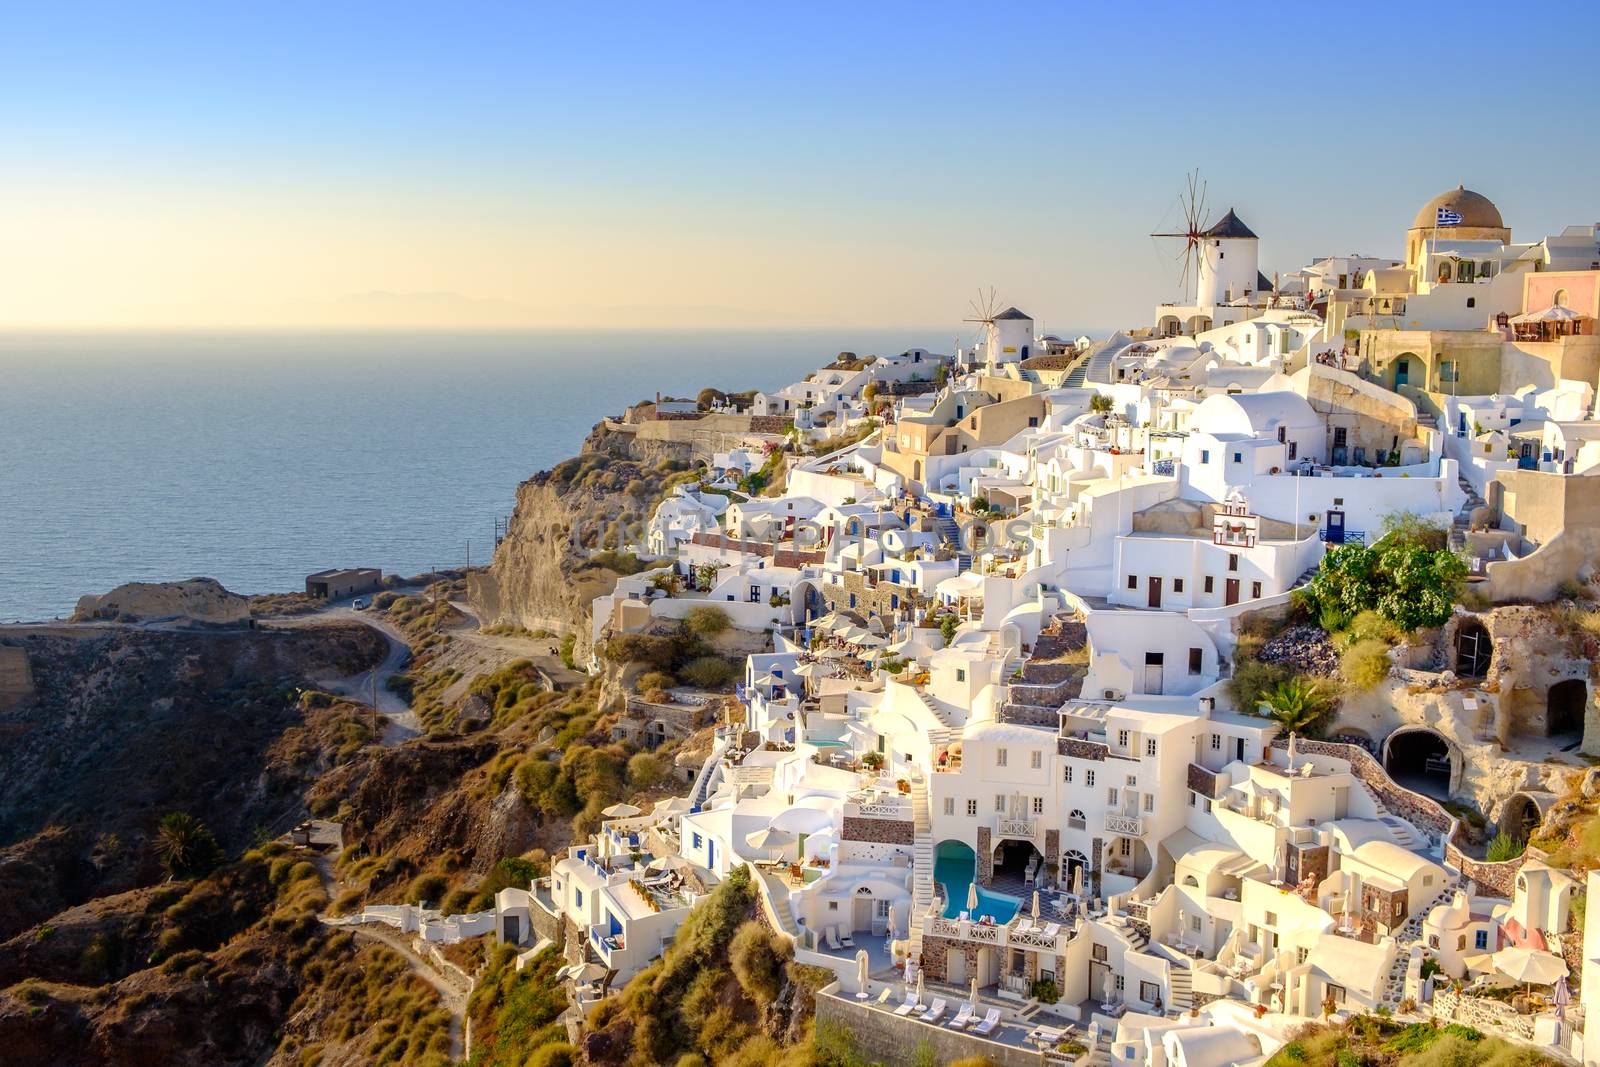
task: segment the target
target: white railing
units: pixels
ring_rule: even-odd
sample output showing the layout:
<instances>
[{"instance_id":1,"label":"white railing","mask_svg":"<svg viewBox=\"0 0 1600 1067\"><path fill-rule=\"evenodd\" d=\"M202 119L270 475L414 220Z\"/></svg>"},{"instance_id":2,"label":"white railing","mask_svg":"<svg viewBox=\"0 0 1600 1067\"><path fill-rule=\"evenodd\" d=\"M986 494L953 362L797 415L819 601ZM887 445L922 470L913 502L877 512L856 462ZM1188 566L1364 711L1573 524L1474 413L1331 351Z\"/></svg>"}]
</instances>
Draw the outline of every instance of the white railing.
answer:
<instances>
[{"instance_id":1,"label":"white railing","mask_svg":"<svg viewBox=\"0 0 1600 1067\"><path fill-rule=\"evenodd\" d=\"M998 818L996 822L996 833L1001 836L1031 838L1036 834L1037 823L1034 819L1014 818Z\"/></svg>"},{"instance_id":2,"label":"white railing","mask_svg":"<svg viewBox=\"0 0 1600 1067\"><path fill-rule=\"evenodd\" d=\"M1104 818L1104 825L1107 832L1137 837L1143 836L1144 828L1142 817L1137 815L1115 814L1106 814Z\"/></svg>"}]
</instances>

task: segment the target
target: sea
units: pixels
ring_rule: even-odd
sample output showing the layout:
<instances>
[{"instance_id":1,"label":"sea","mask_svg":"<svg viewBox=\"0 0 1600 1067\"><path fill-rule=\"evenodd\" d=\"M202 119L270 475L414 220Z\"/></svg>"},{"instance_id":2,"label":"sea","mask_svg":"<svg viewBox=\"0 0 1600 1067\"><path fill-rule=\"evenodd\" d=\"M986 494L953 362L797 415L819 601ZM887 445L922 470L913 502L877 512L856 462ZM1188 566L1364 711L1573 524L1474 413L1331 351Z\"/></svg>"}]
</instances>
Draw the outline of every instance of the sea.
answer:
<instances>
[{"instance_id":1,"label":"sea","mask_svg":"<svg viewBox=\"0 0 1600 1067\"><path fill-rule=\"evenodd\" d=\"M328 567L375 566L402 576L489 558L497 521L511 515L518 483L575 452L594 423L656 393L691 397L706 385L728 390L779 388L848 350L864 355L951 347L947 329L790 331L569 331L354 333L108 333L0 335L0 621L43 620L70 614L79 596L133 581L166 581L206 575L243 594L300 590L306 574Z\"/></svg>"}]
</instances>

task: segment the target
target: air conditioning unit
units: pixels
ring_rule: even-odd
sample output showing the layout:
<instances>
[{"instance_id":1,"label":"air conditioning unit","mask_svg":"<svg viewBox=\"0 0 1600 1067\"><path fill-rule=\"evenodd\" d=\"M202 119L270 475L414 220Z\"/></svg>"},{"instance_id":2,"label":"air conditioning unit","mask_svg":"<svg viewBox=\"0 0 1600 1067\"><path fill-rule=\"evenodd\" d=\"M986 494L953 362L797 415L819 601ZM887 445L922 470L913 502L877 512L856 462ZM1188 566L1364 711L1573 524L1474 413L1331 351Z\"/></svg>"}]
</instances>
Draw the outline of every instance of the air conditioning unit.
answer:
<instances>
[{"instance_id":1,"label":"air conditioning unit","mask_svg":"<svg viewBox=\"0 0 1600 1067\"><path fill-rule=\"evenodd\" d=\"M1103 699L1110 701L1120 701L1123 697L1121 690L1110 689L1103 689Z\"/></svg>"}]
</instances>

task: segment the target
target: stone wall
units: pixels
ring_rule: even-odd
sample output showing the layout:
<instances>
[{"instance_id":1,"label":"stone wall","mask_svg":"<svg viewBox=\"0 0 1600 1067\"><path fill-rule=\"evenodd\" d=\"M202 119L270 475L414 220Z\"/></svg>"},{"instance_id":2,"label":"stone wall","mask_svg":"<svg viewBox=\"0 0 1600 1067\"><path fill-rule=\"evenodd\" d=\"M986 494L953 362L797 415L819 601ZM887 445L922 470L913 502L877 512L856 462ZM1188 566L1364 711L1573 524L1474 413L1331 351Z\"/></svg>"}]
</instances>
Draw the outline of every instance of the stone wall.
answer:
<instances>
[{"instance_id":1,"label":"stone wall","mask_svg":"<svg viewBox=\"0 0 1600 1067\"><path fill-rule=\"evenodd\" d=\"M1107 758L1108 748L1107 744L1068 737L1058 739L1058 753L1063 756L1098 761L1103 761Z\"/></svg>"},{"instance_id":2,"label":"stone wall","mask_svg":"<svg viewBox=\"0 0 1600 1067\"><path fill-rule=\"evenodd\" d=\"M914 824L910 821L846 816L843 820L843 840L877 843L909 845L914 844L915 837Z\"/></svg>"},{"instance_id":3,"label":"stone wall","mask_svg":"<svg viewBox=\"0 0 1600 1067\"><path fill-rule=\"evenodd\" d=\"M994 863L992 833L992 827L982 826L976 830L976 867L975 878L979 885L988 886L992 880Z\"/></svg>"},{"instance_id":4,"label":"stone wall","mask_svg":"<svg viewBox=\"0 0 1600 1067\"><path fill-rule=\"evenodd\" d=\"M562 917L545 911L536 904L529 907L530 917L530 925L535 936L535 940L548 938L557 946L558 950L564 950L566 929Z\"/></svg>"},{"instance_id":5,"label":"stone wall","mask_svg":"<svg viewBox=\"0 0 1600 1067\"><path fill-rule=\"evenodd\" d=\"M702 533L691 536L692 543L704 547L731 550L772 559L775 566L798 569L808 565L817 565L823 563L827 555L823 550L807 551L779 548L769 541L728 537L720 534L715 535Z\"/></svg>"},{"instance_id":6,"label":"stone wall","mask_svg":"<svg viewBox=\"0 0 1600 1067\"><path fill-rule=\"evenodd\" d=\"M1505 1034L1524 1040L1532 1040L1534 1016L1519 1014L1507 1003L1489 998L1472 997L1436 987L1430 1007L1433 1018L1444 1023L1461 1023L1487 1032Z\"/></svg>"},{"instance_id":7,"label":"stone wall","mask_svg":"<svg viewBox=\"0 0 1600 1067\"><path fill-rule=\"evenodd\" d=\"M1208 798L1216 799L1219 793L1219 774L1200 765L1191 763L1188 767L1187 774L1187 785L1188 789Z\"/></svg>"},{"instance_id":8,"label":"stone wall","mask_svg":"<svg viewBox=\"0 0 1600 1067\"><path fill-rule=\"evenodd\" d=\"M930 602L919 594L916 588L885 581L870 585L861 572L846 572L841 575L841 585L828 584L821 592L832 603L836 598L840 606L850 608L850 594L856 597L854 610L865 614L875 613L886 617L910 607L918 617Z\"/></svg>"},{"instance_id":9,"label":"stone wall","mask_svg":"<svg viewBox=\"0 0 1600 1067\"><path fill-rule=\"evenodd\" d=\"M978 1056L1004 1067L1038 1067L1040 1056L1037 1050L1010 1046L972 1034L903 1017L844 996L822 993L816 999L816 1019L819 1028L835 1028L851 1035L856 1051L865 1062L883 1063L887 1067L904 1067L927 1062L946 1063Z\"/></svg>"}]
</instances>

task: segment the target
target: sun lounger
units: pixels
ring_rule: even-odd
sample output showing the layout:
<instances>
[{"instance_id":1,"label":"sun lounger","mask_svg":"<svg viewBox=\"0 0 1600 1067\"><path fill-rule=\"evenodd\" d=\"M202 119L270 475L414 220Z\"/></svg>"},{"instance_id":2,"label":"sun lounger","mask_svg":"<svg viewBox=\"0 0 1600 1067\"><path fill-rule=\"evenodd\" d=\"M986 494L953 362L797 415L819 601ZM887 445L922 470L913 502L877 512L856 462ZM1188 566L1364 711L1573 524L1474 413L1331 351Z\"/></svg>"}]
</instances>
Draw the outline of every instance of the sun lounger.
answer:
<instances>
[{"instance_id":1,"label":"sun lounger","mask_svg":"<svg viewBox=\"0 0 1600 1067\"><path fill-rule=\"evenodd\" d=\"M833 926L829 926L824 929L824 943L827 948L837 951L841 948L838 939L836 930Z\"/></svg>"},{"instance_id":2,"label":"sun lounger","mask_svg":"<svg viewBox=\"0 0 1600 1067\"><path fill-rule=\"evenodd\" d=\"M1055 938L1060 932L1061 927L1059 923L1051 922L1044 926L1043 931L1044 936L1048 938Z\"/></svg>"},{"instance_id":3,"label":"sun lounger","mask_svg":"<svg viewBox=\"0 0 1600 1067\"><path fill-rule=\"evenodd\" d=\"M1025 934L1031 932L1033 928L1033 924L1031 918L1023 917L1018 920L1013 932L1017 934Z\"/></svg>"},{"instance_id":4,"label":"sun lounger","mask_svg":"<svg viewBox=\"0 0 1600 1067\"><path fill-rule=\"evenodd\" d=\"M986 1013L984 1019L972 1028L972 1032L987 1035L991 1034L999 1025L1001 1013L999 1008L989 1008Z\"/></svg>"},{"instance_id":5,"label":"sun lounger","mask_svg":"<svg viewBox=\"0 0 1600 1067\"><path fill-rule=\"evenodd\" d=\"M937 1023L943 1018L947 1007L947 1000L942 997L936 997L928 1010L922 1014L921 1019L926 1022Z\"/></svg>"},{"instance_id":6,"label":"sun lounger","mask_svg":"<svg viewBox=\"0 0 1600 1067\"><path fill-rule=\"evenodd\" d=\"M960 1005L957 1015L945 1024L948 1028L957 1029L964 1029L973 1019L973 1003L964 1001Z\"/></svg>"},{"instance_id":7,"label":"sun lounger","mask_svg":"<svg viewBox=\"0 0 1600 1067\"><path fill-rule=\"evenodd\" d=\"M892 995L892 988L886 985L875 1002L880 1005L886 1004Z\"/></svg>"},{"instance_id":8,"label":"sun lounger","mask_svg":"<svg viewBox=\"0 0 1600 1067\"><path fill-rule=\"evenodd\" d=\"M846 948L854 948L854 943L851 934L849 930L841 926L839 929L839 941L842 946Z\"/></svg>"},{"instance_id":9,"label":"sun lounger","mask_svg":"<svg viewBox=\"0 0 1600 1067\"><path fill-rule=\"evenodd\" d=\"M906 993L904 1000L901 1005L895 1009L894 1014L902 1016L906 1016L910 1015L920 1007L914 992Z\"/></svg>"}]
</instances>

